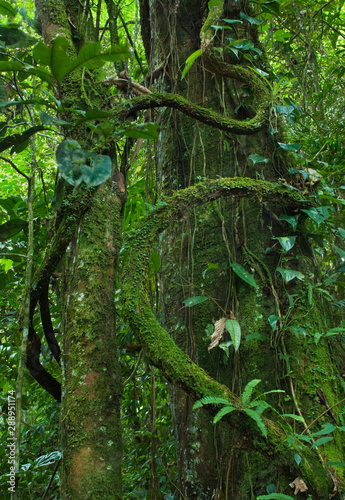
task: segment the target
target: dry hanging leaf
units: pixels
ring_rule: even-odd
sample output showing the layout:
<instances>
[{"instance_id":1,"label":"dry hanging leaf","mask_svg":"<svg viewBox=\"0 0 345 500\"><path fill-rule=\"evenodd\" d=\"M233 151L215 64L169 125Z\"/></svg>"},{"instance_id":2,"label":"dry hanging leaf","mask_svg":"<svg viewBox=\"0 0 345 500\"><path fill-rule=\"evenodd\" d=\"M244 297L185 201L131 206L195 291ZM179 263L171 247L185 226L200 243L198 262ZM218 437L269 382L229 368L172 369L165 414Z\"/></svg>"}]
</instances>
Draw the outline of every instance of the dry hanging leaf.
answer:
<instances>
[{"instance_id":1,"label":"dry hanging leaf","mask_svg":"<svg viewBox=\"0 0 345 500\"><path fill-rule=\"evenodd\" d=\"M214 325L215 329L212 335L211 336L211 342L208 348L208 351L218 346L220 341L222 340L225 327L226 321L228 318L224 317L216 321Z\"/></svg>"},{"instance_id":2,"label":"dry hanging leaf","mask_svg":"<svg viewBox=\"0 0 345 500\"><path fill-rule=\"evenodd\" d=\"M305 483L302 478L298 477L293 481L293 482L288 485L292 488L295 488L294 493L294 495L296 495L300 492L306 492L308 489Z\"/></svg>"}]
</instances>

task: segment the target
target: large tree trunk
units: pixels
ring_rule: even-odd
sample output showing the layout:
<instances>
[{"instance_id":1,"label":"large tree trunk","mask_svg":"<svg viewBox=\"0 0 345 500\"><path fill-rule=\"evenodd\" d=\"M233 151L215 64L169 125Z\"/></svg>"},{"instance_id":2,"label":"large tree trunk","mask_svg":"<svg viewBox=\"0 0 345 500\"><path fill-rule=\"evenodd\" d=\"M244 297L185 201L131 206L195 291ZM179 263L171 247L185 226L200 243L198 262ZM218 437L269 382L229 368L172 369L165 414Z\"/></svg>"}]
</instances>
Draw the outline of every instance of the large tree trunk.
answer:
<instances>
[{"instance_id":1,"label":"large tree trunk","mask_svg":"<svg viewBox=\"0 0 345 500\"><path fill-rule=\"evenodd\" d=\"M74 231L63 249L67 254L67 260L63 252L60 256L63 263L63 297L61 308L63 331L62 370L62 457L61 490L63 500L80 498L87 499L122 498L121 472L122 443L121 438L120 409L122 393L122 383L115 336L115 315L114 292L119 252L122 242L122 213L125 190L123 179L115 167L113 175L105 184L96 188L87 188L83 185L73 189L66 185L65 191L66 195L55 222L56 233L62 227L66 227L66 232ZM56 36L63 36L68 43L70 58L74 58L85 41L93 41L92 16L86 5L82 15L79 1L65 2L57 0L50 2L36 1L37 14L46 46L52 45ZM105 89L93 83L100 75L74 71L56 89L57 96L67 108L66 114L61 117L72 122L77 119L68 103L73 103L73 110L104 109ZM78 140L83 150L109 155L115 165L114 148L110 140L106 146L95 147L91 131L82 125L73 129L68 138ZM78 205L84 206L82 210L78 209Z\"/></svg>"},{"instance_id":2,"label":"large tree trunk","mask_svg":"<svg viewBox=\"0 0 345 500\"><path fill-rule=\"evenodd\" d=\"M120 212L122 204L112 186L108 184L100 187L93 199L92 207L82 220L75 239L72 245L65 273L66 277L64 296L64 347L63 351L64 377L62 405L63 457L62 494L64 499L73 498L106 498L121 499L121 436L120 409L122 392L121 387L121 374L117 356L115 333L115 308L114 301L115 267L121 240Z\"/></svg>"},{"instance_id":3,"label":"large tree trunk","mask_svg":"<svg viewBox=\"0 0 345 500\"><path fill-rule=\"evenodd\" d=\"M181 348L213 377L239 395L250 380L261 379L260 392L283 388L287 393L282 397L277 394L270 395L268 402L282 413L302 414L308 425L326 409L320 394L324 393L330 407L341 400L339 366L339 355L336 348L324 341L315 347L312 338L315 331L325 331L332 325L329 311L319 297L308 298L307 286L312 287L318 280L318 273L310 244L302 227L297 233L296 245L282 264L281 246L271 238L290 235L288 224L279 220L280 215L292 215L282 202L268 208L264 202L234 198L225 202L216 201L211 205L190 210L180 222L166 231L161 241L162 267L163 324ZM222 498L244 500L266 493L266 485L274 483L278 491L293 494L289 485L295 478L290 473L289 465L252 450L246 430L246 421L232 428L221 423L214 426L210 417L202 410L192 411L192 401L182 390L171 386L171 405L175 422L178 456L179 487L187 499ZM160 125L160 141L156 149L157 183L160 194L168 194L208 178L243 176L274 181L287 176L288 160L269 131L270 124L255 134L238 136L211 129L171 109L159 112L156 120ZM235 80L224 79L212 74L199 58L182 83L181 74L186 58L200 47L200 30L208 12L207 1L142 1L141 6L143 39L151 71L164 62L164 72L155 85L159 91L179 93L199 104L238 119L252 118L256 111L255 90ZM236 354L231 346L229 356L219 347L207 352L215 322L223 317L236 318L242 329L241 347ZM224 37L244 38L259 44L254 27L242 19L243 23L224 33ZM305 274L305 281L292 281L285 286L277 270L278 266L299 270ZM222 18L240 20L240 11L246 12L243 2L226 2ZM229 264L239 263L254 276L259 289L250 286L232 271ZM343 438L338 435L328 449L329 457L344 460ZM328 499L329 484L314 482L308 486L317 499ZM205 293L211 299L195 307L184 308L181 301ZM255 164L248 158L253 153L269 159L268 163ZM305 327L306 336L296 334L289 326ZM272 315L277 316L277 328L271 328L268 319ZM225 61L238 65L237 59L228 55ZM334 409L334 418L338 424L339 407ZM240 65L249 64L240 54ZM305 429L299 424L298 434Z\"/></svg>"}]
</instances>

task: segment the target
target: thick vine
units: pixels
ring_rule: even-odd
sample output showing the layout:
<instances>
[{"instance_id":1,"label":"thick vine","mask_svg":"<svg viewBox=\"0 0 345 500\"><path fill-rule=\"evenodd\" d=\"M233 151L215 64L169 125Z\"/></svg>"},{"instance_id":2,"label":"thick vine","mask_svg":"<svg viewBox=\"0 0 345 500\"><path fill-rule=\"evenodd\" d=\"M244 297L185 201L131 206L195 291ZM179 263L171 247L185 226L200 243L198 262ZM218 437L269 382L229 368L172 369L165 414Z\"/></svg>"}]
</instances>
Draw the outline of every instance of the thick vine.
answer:
<instances>
[{"instance_id":1,"label":"thick vine","mask_svg":"<svg viewBox=\"0 0 345 500\"><path fill-rule=\"evenodd\" d=\"M282 185L246 178L224 178L219 180L202 183L180 191L159 204L145 217L137 228L131 231L122 252L124 261L122 285L122 289L125 312L132 329L154 365L162 369L167 379L184 390L196 400L206 396L216 396L225 398L235 405L239 403L239 397L231 392L229 388L217 382L189 358L187 354L178 348L167 332L158 322L152 311L148 294L148 279L150 258L153 244L159 234L173 223L186 216L190 208L221 198L246 197L258 198L268 204L282 203L291 210L310 206L310 202L299 193ZM281 444L285 434L272 420L264 419L268 432L268 439L264 442L259 438L255 428L251 430L252 447L263 453L279 454L282 461L290 458L289 462L299 474L302 470L305 477L312 486L316 468L320 476L324 476L323 486L325 499L331 486L328 480L327 473L311 450L305 447L306 464L301 464L299 471L292 459L293 450L282 450ZM211 404L204 407L213 415L218 410ZM232 421L232 426L237 424Z\"/></svg>"}]
</instances>

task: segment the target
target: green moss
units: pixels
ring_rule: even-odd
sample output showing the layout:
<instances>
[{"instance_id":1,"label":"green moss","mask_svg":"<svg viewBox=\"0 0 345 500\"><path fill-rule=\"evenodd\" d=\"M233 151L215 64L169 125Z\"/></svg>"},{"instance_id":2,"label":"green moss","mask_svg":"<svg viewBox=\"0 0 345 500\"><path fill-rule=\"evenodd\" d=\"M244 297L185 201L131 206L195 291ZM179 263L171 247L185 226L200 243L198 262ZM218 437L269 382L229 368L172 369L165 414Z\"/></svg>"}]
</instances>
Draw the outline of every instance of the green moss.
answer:
<instances>
[{"instance_id":1,"label":"green moss","mask_svg":"<svg viewBox=\"0 0 345 500\"><path fill-rule=\"evenodd\" d=\"M121 205L110 183L100 186L94 197L94 202L91 208L84 216L78 231L78 240L74 242L67 267L67 277L65 294L64 369L64 380L62 422L64 437L64 454L63 469L65 490L63 498L104 498L109 497L121 499L121 435L120 420L121 378L115 343L115 316L114 299L115 267L117 256L121 243L120 215Z\"/></svg>"}]
</instances>

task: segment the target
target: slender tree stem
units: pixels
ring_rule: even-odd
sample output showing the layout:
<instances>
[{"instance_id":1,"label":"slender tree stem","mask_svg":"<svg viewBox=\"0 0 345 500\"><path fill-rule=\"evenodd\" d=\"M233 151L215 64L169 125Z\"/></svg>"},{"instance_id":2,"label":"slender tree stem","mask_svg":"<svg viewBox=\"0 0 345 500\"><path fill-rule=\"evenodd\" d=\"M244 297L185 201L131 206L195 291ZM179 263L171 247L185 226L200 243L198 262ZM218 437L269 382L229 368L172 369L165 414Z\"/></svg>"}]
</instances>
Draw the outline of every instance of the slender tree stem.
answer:
<instances>
[{"instance_id":1,"label":"slender tree stem","mask_svg":"<svg viewBox=\"0 0 345 500\"><path fill-rule=\"evenodd\" d=\"M20 448L22 409L22 395L26 355L30 323L30 291L32 278L33 268L34 240L34 218L33 205L35 190L35 177L36 163L34 138L30 137L31 161L31 176L27 177L28 181L28 196L27 200L28 212L28 240L27 263L25 278L25 282L23 304L21 313L22 319L22 342L20 350L20 354L16 387L16 409L15 432L15 469L18 473L20 469ZM10 495L12 499L17 500L18 496L17 487L15 492Z\"/></svg>"}]
</instances>

